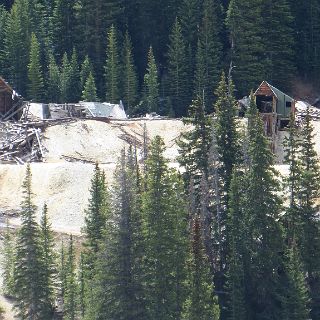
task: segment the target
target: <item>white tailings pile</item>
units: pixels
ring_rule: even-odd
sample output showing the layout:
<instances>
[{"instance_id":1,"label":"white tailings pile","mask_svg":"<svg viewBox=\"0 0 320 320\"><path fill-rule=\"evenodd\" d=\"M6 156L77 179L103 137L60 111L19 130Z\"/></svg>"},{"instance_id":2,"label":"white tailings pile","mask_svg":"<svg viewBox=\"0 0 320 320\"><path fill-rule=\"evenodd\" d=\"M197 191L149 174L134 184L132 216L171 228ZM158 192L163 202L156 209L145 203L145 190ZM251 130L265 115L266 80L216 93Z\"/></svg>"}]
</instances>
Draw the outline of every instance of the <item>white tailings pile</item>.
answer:
<instances>
[{"instance_id":1,"label":"white tailings pile","mask_svg":"<svg viewBox=\"0 0 320 320\"><path fill-rule=\"evenodd\" d=\"M87 207L89 195L90 181L92 177L94 167L94 163L85 163L86 161L99 162L106 173L107 179L110 183L119 154L122 148L129 145L128 141L135 143L140 154L143 139L144 125L145 123L150 140L156 135L160 135L164 140L167 149L165 154L171 164L175 164L178 153L175 141L179 134L187 129L180 120L150 120L128 121L114 121L107 123L91 120L82 120L48 127L44 135L43 144L46 149L44 163L31 163L32 179L32 190L34 194L34 202L38 207L37 217L40 219L43 203L47 202L49 215L54 229L58 231L79 234L84 221L84 211ZM11 212L19 209L22 196L21 185L25 175L25 166L19 165L0 165L0 212ZM11 218L10 223L19 225L19 218Z\"/></svg>"}]
</instances>

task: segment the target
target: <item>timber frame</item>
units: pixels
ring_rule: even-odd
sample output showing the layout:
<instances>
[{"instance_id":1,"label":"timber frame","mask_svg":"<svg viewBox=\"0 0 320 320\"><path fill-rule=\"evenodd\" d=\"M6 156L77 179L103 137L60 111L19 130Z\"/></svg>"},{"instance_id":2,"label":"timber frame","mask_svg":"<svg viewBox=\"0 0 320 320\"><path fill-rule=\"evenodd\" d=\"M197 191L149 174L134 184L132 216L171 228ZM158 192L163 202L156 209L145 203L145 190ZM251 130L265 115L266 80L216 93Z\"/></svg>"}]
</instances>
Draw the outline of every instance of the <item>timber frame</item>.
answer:
<instances>
[{"instance_id":1,"label":"timber frame","mask_svg":"<svg viewBox=\"0 0 320 320\"><path fill-rule=\"evenodd\" d=\"M19 120L22 114L23 105L23 101L22 99L3 78L0 77L0 119L1 121L12 120Z\"/></svg>"},{"instance_id":2,"label":"timber frame","mask_svg":"<svg viewBox=\"0 0 320 320\"><path fill-rule=\"evenodd\" d=\"M264 122L264 127L265 133L271 142L271 148L273 152L275 149L275 145L277 132L285 127L289 124L290 114L291 112L295 112L295 100L278 89L274 87L267 82L263 81L255 92L254 95L256 104L259 111Z\"/></svg>"}]
</instances>

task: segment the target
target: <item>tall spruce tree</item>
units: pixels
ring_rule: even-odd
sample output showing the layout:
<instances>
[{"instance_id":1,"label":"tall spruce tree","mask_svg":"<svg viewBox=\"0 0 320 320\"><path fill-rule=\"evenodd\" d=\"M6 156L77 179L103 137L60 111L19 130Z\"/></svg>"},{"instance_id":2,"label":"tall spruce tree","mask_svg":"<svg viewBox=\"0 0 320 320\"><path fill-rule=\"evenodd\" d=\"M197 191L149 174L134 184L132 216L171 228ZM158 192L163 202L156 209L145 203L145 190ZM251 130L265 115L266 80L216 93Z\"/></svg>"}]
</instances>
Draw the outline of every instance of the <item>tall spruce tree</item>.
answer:
<instances>
[{"instance_id":1,"label":"tall spruce tree","mask_svg":"<svg viewBox=\"0 0 320 320\"><path fill-rule=\"evenodd\" d=\"M247 291L246 295L250 302L249 312L253 318L260 319L277 319L281 318L281 310L278 306L281 300L281 284L280 277L283 266L283 257L284 247L282 229L279 220L280 216L281 200L279 196L279 183L276 177L277 173L273 166L274 157L270 149L269 141L264 135L263 124L259 114L252 93L249 108L249 124L248 128L249 142L249 148L248 152L250 165L246 177L246 189L244 205L245 210L245 214L248 218L248 230L250 230L248 237L248 248L250 255L245 262L248 266L245 271L246 277Z\"/></svg>"},{"instance_id":2,"label":"tall spruce tree","mask_svg":"<svg viewBox=\"0 0 320 320\"><path fill-rule=\"evenodd\" d=\"M43 208L43 212L40 225L40 243L42 248L42 252L44 279L44 301L47 305L47 313L42 314L44 317L49 319L53 312L56 286L56 258L54 244L54 238L48 216L48 209L46 203Z\"/></svg>"},{"instance_id":3,"label":"tall spruce tree","mask_svg":"<svg viewBox=\"0 0 320 320\"><path fill-rule=\"evenodd\" d=\"M112 188L112 207L110 219L108 220L106 232L101 250L98 256L95 272L93 294L95 298L93 303L88 309L86 313L86 319L102 319L106 318L123 319L146 319L146 309L144 304L145 298L143 292L143 257L144 252L142 238L141 204L138 186L137 170L134 157L131 150L130 154L126 154L124 149L121 153L117 168L114 175L114 184Z\"/></svg>"},{"instance_id":4,"label":"tall spruce tree","mask_svg":"<svg viewBox=\"0 0 320 320\"><path fill-rule=\"evenodd\" d=\"M14 273L14 292L17 300L15 305L17 312L17 316L21 319L44 319L48 312L48 304L46 300L46 286L43 259L43 250L41 244L41 238L40 229L35 220L36 207L33 203L33 194L31 188L31 171L29 163L26 170L26 175L22 185L23 193L23 199L21 203L21 214L22 224L17 236L17 242Z\"/></svg>"},{"instance_id":5,"label":"tall spruce tree","mask_svg":"<svg viewBox=\"0 0 320 320\"><path fill-rule=\"evenodd\" d=\"M311 310L311 318L316 319L320 316L319 300L320 284L319 272L320 260L320 233L316 200L319 195L319 182L320 172L317 154L315 150L315 146L313 128L311 121L311 116L309 108L308 109L303 124L301 135L301 153L300 157L301 165L301 175L299 199L300 205L300 213L302 221L301 253L303 262L305 266L305 270L307 274L307 280L310 290L310 294L311 302L310 306Z\"/></svg>"},{"instance_id":6,"label":"tall spruce tree","mask_svg":"<svg viewBox=\"0 0 320 320\"><path fill-rule=\"evenodd\" d=\"M84 88L84 86L91 72L93 76L93 67L91 62L88 56L89 55L86 55L84 60L82 64L81 65L80 76L80 80L81 88Z\"/></svg>"},{"instance_id":7,"label":"tall spruce tree","mask_svg":"<svg viewBox=\"0 0 320 320\"><path fill-rule=\"evenodd\" d=\"M205 104L209 111L213 101L213 90L217 87L221 68L221 60L222 52L221 54L222 46L220 36L222 23L221 16L221 9L220 0L203 0L203 6L202 21L200 26L198 50L202 60L204 72L203 76L204 76L202 87ZM198 95L202 93L196 92Z\"/></svg>"},{"instance_id":8,"label":"tall spruce tree","mask_svg":"<svg viewBox=\"0 0 320 320\"><path fill-rule=\"evenodd\" d=\"M184 39L183 39L181 27L178 19L177 18L173 26L171 33L169 37L168 58L168 72L169 91L171 99L173 106L175 116L182 116L187 114L187 108L190 102L190 92L188 89L187 70L186 47Z\"/></svg>"},{"instance_id":9,"label":"tall spruce tree","mask_svg":"<svg viewBox=\"0 0 320 320\"><path fill-rule=\"evenodd\" d=\"M233 76L237 90L237 96L241 96L246 95L262 81L266 77L265 62L262 57L264 56L265 50L265 43L262 34L262 26L263 22L262 17L262 0L251 0L243 2L244 1L230 0L227 16L227 25L230 33L231 51L231 59L234 67Z\"/></svg>"},{"instance_id":10,"label":"tall spruce tree","mask_svg":"<svg viewBox=\"0 0 320 320\"><path fill-rule=\"evenodd\" d=\"M145 269L146 299L148 314L148 318L155 319L176 319L180 317L183 302L185 277L185 260L184 253L187 251L185 237L187 211L185 205L185 201L181 181L177 178L175 173L170 173L167 162L163 155L164 149L164 144L162 139L158 135L151 141L150 151L147 162L146 192L143 195L143 227L145 242Z\"/></svg>"},{"instance_id":11,"label":"tall spruce tree","mask_svg":"<svg viewBox=\"0 0 320 320\"><path fill-rule=\"evenodd\" d=\"M132 114L133 108L137 102L138 94L138 80L135 66L133 56L133 50L131 41L128 30L125 35L123 47L122 57L123 63L123 68L122 72L123 74L122 79L123 95L124 93L123 99L126 110L129 114Z\"/></svg>"},{"instance_id":12,"label":"tall spruce tree","mask_svg":"<svg viewBox=\"0 0 320 320\"><path fill-rule=\"evenodd\" d=\"M117 36L117 29L113 24L108 31L108 41L106 55L105 71L106 87L106 101L113 103L119 103L120 97L120 69L119 52Z\"/></svg>"},{"instance_id":13,"label":"tall spruce tree","mask_svg":"<svg viewBox=\"0 0 320 320\"><path fill-rule=\"evenodd\" d=\"M55 51L55 54L60 58L62 58L65 52L69 55L71 55L73 50L75 35L76 35L75 28L76 24L75 13L75 8L76 0L67 1L69 0L54 0L54 4L52 20L53 31L52 34Z\"/></svg>"},{"instance_id":14,"label":"tall spruce tree","mask_svg":"<svg viewBox=\"0 0 320 320\"><path fill-rule=\"evenodd\" d=\"M5 59L5 74L7 79L10 83L20 94L25 95L27 90L26 85L28 83L27 78L27 65L29 50L31 41L31 22L29 14L29 2L26 0L17 0L12 7L10 14L7 20L5 44L5 51L4 55Z\"/></svg>"},{"instance_id":15,"label":"tall spruce tree","mask_svg":"<svg viewBox=\"0 0 320 320\"><path fill-rule=\"evenodd\" d=\"M1 250L2 257L1 261L2 275L2 291L4 295L9 296L14 296L14 267L15 247L14 236L11 231L9 227L9 223L7 219L5 232L3 238L3 247Z\"/></svg>"},{"instance_id":16,"label":"tall spruce tree","mask_svg":"<svg viewBox=\"0 0 320 320\"><path fill-rule=\"evenodd\" d=\"M231 79L226 80L224 73L222 73L221 79L218 87L216 91L217 100L214 107L216 112L217 119L215 123L216 129L216 135L218 148L221 164L221 176L224 182L225 193L229 192L232 173L234 168L240 161L240 139L237 127L237 122L236 118L237 112L235 99L233 95L234 87Z\"/></svg>"},{"instance_id":17,"label":"tall spruce tree","mask_svg":"<svg viewBox=\"0 0 320 320\"><path fill-rule=\"evenodd\" d=\"M294 52L295 46L293 24L293 19L290 7L287 0L274 1L270 0L268 1L263 1L262 9L264 13L263 18L263 24L264 30L263 41L268 44L265 51L266 57L264 58L266 62L266 80L276 86L278 86L283 90L288 90L295 75L295 56Z\"/></svg>"},{"instance_id":18,"label":"tall spruce tree","mask_svg":"<svg viewBox=\"0 0 320 320\"><path fill-rule=\"evenodd\" d=\"M247 319L246 293L245 280L245 270L244 257L248 255L246 251L246 235L248 234L246 229L247 225L247 219L243 205L243 197L240 195L245 191L244 182L238 170L234 168L230 185L230 194L228 206L227 227L227 238L228 248L226 282L225 288L227 292L226 311L227 316L226 319L231 320L243 320Z\"/></svg>"},{"instance_id":19,"label":"tall spruce tree","mask_svg":"<svg viewBox=\"0 0 320 320\"><path fill-rule=\"evenodd\" d=\"M91 72L85 82L84 87L82 93L82 99L85 101L98 101L97 92L95 82L95 80L92 74Z\"/></svg>"},{"instance_id":20,"label":"tall spruce tree","mask_svg":"<svg viewBox=\"0 0 320 320\"><path fill-rule=\"evenodd\" d=\"M73 238L70 234L66 266L65 290L64 291L64 319L69 320L73 320L77 319L77 309L78 305L77 294L78 290L77 286L78 286L76 275L76 265L74 247Z\"/></svg>"},{"instance_id":21,"label":"tall spruce tree","mask_svg":"<svg viewBox=\"0 0 320 320\"><path fill-rule=\"evenodd\" d=\"M186 185L189 186L192 177L195 185L199 185L202 175L208 178L208 153L211 145L212 135L212 118L206 114L203 102L199 97L189 106L189 117L184 119L184 124L189 124L193 125L193 129L185 133L181 134L178 143L180 149L179 152L180 154L178 160L180 164L186 169L185 173Z\"/></svg>"},{"instance_id":22,"label":"tall spruce tree","mask_svg":"<svg viewBox=\"0 0 320 320\"><path fill-rule=\"evenodd\" d=\"M144 77L144 90L145 90L143 99L148 111L150 112L154 112L159 113L159 91L158 72L156 63L152 47L149 48L148 57L148 62L147 71Z\"/></svg>"},{"instance_id":23,"label":"tall spruce tree","mask_svg":"<svg viewBox=\"0 0 320 320\"><path fill-rule=\"evenodd\" d=\"M38 102L42 101L44 94L44 89L43 78L40 61L40 47L36 35L32 32L31 38L30 53L29 57L28 72L28 94L29 98L34 100Z\"/></svg>"},{"instance_id":24,"label":"tall spruce tree","mask_svg":"<svg viewBox=\"0 0 320 320\"><path fill-rule=\"evenodd\" d=\"M57 103L61 102L61 90L60 75L60 71L58 66L52 53L49 57L48 75L47 92L47 98L48 102L53 102Z\"/></svg>"},{"instance_id":25,"label":"tall spruce tree","mask_svg":"<svg viewBox=\"0 0 320 320\"><path fill-rule=\"evenodd\" d=\"M192 220L191 229L192 227L192 233L191 256L189 264L189 282L190 280L189 295L184 307L184 313L182 318L190 320L203 319L210 320L208 319L216 320L220 319L219 307L216 296L214 296L214 290L213 281L210 270L210 264L206 255L202 236L201 224L199 216L195 215Z\"/></svg>"},{"instance_id":26,"label":"tall spruce tree","mask_svg":"<svg viewBox=\"0 0 320 320\"><path fill-rule=\"evenodd\" d=\"M73 103L78 102L81 96L80 77L79 72L78 57L77 52L75 48L73 48L73 49L70 62L70 85L68 95L68 102L72 102Z\"/></svg>"},{"instance_id":27,"label":"tall spruce tree","mask_svg":"<svg viewBox=\"0 0 320 320\"><path fill-rule=\"evenodd\" d=\"M62 59L62 63L60 73L61 93L61 102L64 103L70 102L69 98L69 94L71 90L72 86L71 79L71 69L70 64L67 53L65 52Z\"/></svg>"}]
</instances>

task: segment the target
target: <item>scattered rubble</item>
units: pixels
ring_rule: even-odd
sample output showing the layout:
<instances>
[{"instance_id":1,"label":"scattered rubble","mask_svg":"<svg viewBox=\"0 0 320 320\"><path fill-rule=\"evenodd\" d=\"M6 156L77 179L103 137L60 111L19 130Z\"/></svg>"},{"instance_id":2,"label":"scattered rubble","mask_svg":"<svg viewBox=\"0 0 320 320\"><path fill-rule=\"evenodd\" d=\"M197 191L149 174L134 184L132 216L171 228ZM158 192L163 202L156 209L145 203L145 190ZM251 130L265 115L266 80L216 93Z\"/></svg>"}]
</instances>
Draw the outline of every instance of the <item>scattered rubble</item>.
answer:
<instances>
[{"instance_id":1,"label":"scattered rubble","mask_svg":"<svg viewBox=\"0 0 320 320\"><path fill-rule=\"evenodd\" d=\"M23 164L27 162L37 162L42 160L44 154L44 150L41 142L42 132L41 128L42 126L39 122L36 126L31 123L5 122L0 122L0 163L12 163Z\"/></svg>"}]
</instances>

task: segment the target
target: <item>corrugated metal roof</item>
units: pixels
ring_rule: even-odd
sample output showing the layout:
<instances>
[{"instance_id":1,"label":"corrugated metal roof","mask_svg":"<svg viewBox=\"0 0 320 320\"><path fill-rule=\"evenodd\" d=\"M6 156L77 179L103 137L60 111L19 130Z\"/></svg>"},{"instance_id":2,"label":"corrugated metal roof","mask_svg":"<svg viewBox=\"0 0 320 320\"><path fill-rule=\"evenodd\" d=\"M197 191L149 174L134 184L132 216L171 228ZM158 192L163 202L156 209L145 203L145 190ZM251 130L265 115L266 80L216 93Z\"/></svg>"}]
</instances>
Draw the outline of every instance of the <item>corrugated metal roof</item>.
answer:
<instances>
[{"instance_id":1,"label":"corrugated metal roof","mask_svg":"<svg viewBox=\"0 0 320 320\"><path fill-rule=\"evenodd\" d=\"M90 113L93 117L108 117L112 116L113 107L115 106L111 105L107 105L102 103L96 102L81 102L80 104L86 108L87 108Z\"/></svg>"}]
</instances>

